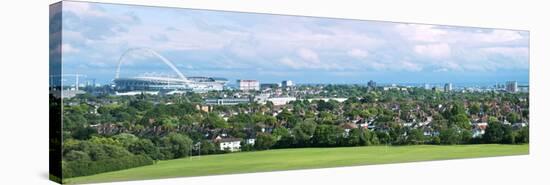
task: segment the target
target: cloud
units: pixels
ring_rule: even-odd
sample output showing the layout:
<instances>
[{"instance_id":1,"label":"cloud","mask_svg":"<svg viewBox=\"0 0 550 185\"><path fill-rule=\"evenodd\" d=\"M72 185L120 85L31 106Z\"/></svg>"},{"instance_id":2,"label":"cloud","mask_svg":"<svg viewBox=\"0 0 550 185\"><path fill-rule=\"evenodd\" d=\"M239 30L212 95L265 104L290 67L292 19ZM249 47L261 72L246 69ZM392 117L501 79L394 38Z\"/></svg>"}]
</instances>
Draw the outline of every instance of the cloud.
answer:
<instances>
[{"instance_id":1,"label":"cloud","mask_svg":"<svg viewBox=\"0 0 550 185\"><path fill-rule=\"evenodd\" d=\"M432 44L418 45L414 46L414 51L418 54L435 58L445 58L449 57L451 53L451 49L449 45L445 43L438 43L436 44Z\"/></svg>"},{"instance_id":2,"label":"cloud","mask_svg":"<svg viewBox=\"0 0 550 185\"><path fill-rule=\"evenodd\" d=\"M291 59L287 57L283 57L285 58L280 59L280 63L285 65L294 69L298 69L302 67L303 66L299 63L297 63Z\"/></svg>"},{"instance_id":3,"label":"cloud","mask_svg":"<svg viewBox=\"0 0 550 185\"><path fill-rule=\"evenodd\" d=\"M492 54L497 54L509 56L528 56L529 54L529 49L525 47L490 47L486 48L482 48L481 51Z\"/></svg>"},{"instance_id":4,"label":"cloud","mask_svg":"<svg viewBox=\"0 0 550 185\"><path fill-rule=\"evenodd\" d=\"M459 64L453 61L443 61L437 64L440 68L435 71L461 71L464 69Z\"/></svg>"},{"instance_id":5,"label":"cloud","mask_svg":"<svg viewBox=\"0 0 550 185\"><path fill-rule=\"evenodd\" d=\"M396 24L395 28L398 34L400 34L403 38L414 41L427 42L437 42L443 40L441 39L449 33L446 30L436 29L436 26L432 25L412 24Z\"/></svg>"},{"instance_id":6,"label":"cloud","mask_svg":"<svg viewBox=\"0 0 550 185\"><path fill-rule=\"evenodd\" d=\"M261 68L262 72L306 70L311 74L326 75L330 72L362 74L370 73L391 74L397 72L426 73L466 71L471 70L481 72L505 69L529 69L529 33L521 31L415 24L407 24L383 22L256 14L181 9L173 11L154 7L129 8L124 5L102 4L79 2L66 2L64 13L63 26L64 62L99 61L106 64L96 66L108 68L114 65L122 53L128 48L145 47L153 49L183 68L194 69L184 72L196 74L200 71L213 71L230 70L239 75ZM142 71L150 70L140 57L129 56L127 60L136 60L135 68L141 67Z\"/></svg>"},{"instance_id":7,"label":"cloud","mask_svg":"<svg viewBox=\"0 0 550 185\"><path fill-rule=\"evenodd\" d=\"M104 12L97 8L93 8L91 3L72 2L68 1L70 2L64 2L63 5L63 10L67 12L70 12L77 13L83 16L89 16L96 17L107 16L108 14Z\"/></svg>"},{"instance_id":8,"label":"cloud","mask_svg":"<svg viewBox=\"0 0 550 185\"><path fill-rule=\"evenodd\" d=\"M66 43L63 43L61 46L61 51L64 53L62 54L77 53L81 50L79 49L74 47L70 44Z\"/></svg>"},{"instance_id":9,"label":"cloud","mask_svg":"<svg viewBox=\"0 0 550 185\"><path fill-rule=\"evenodd\" d=\"M317 53L309 49L302 48L298 50L298 56L302 59L309 62L315 63L319 63L319 57Z\"/></svg>"},{"instance_id":10,"label":"cloud","mask_svg":"<svg viewBox=\"0 0 550 185\"><path fill-rule=\"evenodd\" d=\"M519 33L518 31L506 30L495 30L497 29L493 30L489 33L479 33L474 35L474 39L479 41L486 42L494 43L497 42L506 42L518 40L523 38Z\"/></svg>"},{"instance_id":11,"label":"cloud","mask_svg":"<svg viewBox=\"0 0 550 185\"><path fill-rule=\"evenodd\" d=\"M78 32L83 36L91 40L102 40L112 36L116 36L122 33L128 32L128 26L139 24L141 21L136 15L131 12L123 12L116 14L111 13L106 11L96 4L81 2L65 2L63 5L63 29L71 31Z\"/></svg>"},{"instance_id":12,"label":"cloud","mask_svg":"<svg viewBox=\"0 0 550 185\"><path fill-rule=\"evenodd\" d=\"M422 68L418 63L414 63L409 61L403 61L397 66L402 66L399 68L401 68L406 71L412 71L417 72L422 70Z\"/></svg>"},{"instance_id":13,"label":"cloud","mask_svg":"<svg viewBox=\"0 0 550 185\"><path fill-rule=\"evenodd\" d=\"M368 55L368 51L363 50L355 48L353 49L348 51L347 54L352 57L357 58L366 58Z\"/></svg>"}]
</instances>

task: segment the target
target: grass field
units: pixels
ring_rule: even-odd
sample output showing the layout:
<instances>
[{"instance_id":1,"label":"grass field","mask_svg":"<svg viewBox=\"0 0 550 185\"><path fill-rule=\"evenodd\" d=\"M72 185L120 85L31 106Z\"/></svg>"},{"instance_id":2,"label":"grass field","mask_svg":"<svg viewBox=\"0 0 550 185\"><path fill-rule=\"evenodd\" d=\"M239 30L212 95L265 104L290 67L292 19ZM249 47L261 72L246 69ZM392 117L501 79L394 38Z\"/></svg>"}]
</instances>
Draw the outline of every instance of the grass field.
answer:
<instances>
[{"instance_id":1,"label":"grass field","mask_svg":"<svg viewBox=\"0 0 550 185\"><path fill-rule=\"evenodd\" d=\"M529 145L506 145L488 144L486 145L465 145L443 146L428 145L406 146L379 146L357 147L322 148L283 149L253 152L241 152L226 154L177 159L159 162L153 165L106 173L68 179L64 183L84 183L152 179L192 176L197 176L254 172L332 167L356 165L364 165L422 161L466 158L517 155L524 155L529 153Z\"/></svg>"}]
</instances>

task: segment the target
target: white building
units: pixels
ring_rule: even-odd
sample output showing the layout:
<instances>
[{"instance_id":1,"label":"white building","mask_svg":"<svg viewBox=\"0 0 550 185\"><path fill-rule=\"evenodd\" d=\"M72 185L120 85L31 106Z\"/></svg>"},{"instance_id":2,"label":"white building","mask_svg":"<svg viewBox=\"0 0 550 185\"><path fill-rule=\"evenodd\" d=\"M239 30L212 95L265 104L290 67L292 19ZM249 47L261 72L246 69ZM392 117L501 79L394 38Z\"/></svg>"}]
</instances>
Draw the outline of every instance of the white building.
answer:
<instances>
[{"instance_id":1,"label":"white building","mask_svg":"<svg viewBox=\"0 0 550 185\"><path fill-rule=\"evenodd\" d=\"M294 86L294 85L293 81L289 80L284 80L286 81L282 81L282 87L285 88Z\"/></svg>"},{"instance_id":2,"label":"white building","mask_svg":"<svg viewBox=\"0 0 550 185\"><path fill-rule=\"evenodd\" d=\"M510 81L506 82L506 91L511 92L513 93L518 92L518 85L517 81Z\"/></svg>"},{"instance_id":3,"label":"white building","mask_svg":"<svg viewBox=\"0 0 550 185\"><path fill-rule=\"evenodd\" d=\"M258 80L237 80L237 85L239 90L245 91L256 90L260 90L260 84Z\"/></svg>"},{"instance_id":4,"label":"white building","mask_svg":"<svg viewBox=\"0 0 550 185\"><path fill-rule=\"evenodd\" d=\"M271 101L273 104L274 105L284 105L290 103L292 101L296 101L296 98L294 97L276 97L272 98L268 98L267 101Z\"/></svg>"},{"instance_id":5,"label":"white building","mask_svg":"<svg viewBox=\"0 0 550 185\"><path fill-rule=\"evenodd\" d=\"M218 143L221 151L227 151L225 150L233 152L236 151L240 151L241 143L241 139L237 138L222 138L219 136L214 139L214 143Z\"/></svg>"},{"instance_id":6,"label":"white building","mask_svg":"<svg viewBox=\"0 0 550 185\"><path fill-rule=\"evenodd\" d=\"M248 138L250 139L246 139L246 144L254 145L255 143L255 138Z\"/></svg>"},{"instance_id":7,"label":"white building","mask_svg":"<svg viewBox=\"0 0 550 185\"><path fill-rule=\"evenodd\" d=\"M311 98L306 100L310 101L309 102L313 101L322 100L326 102L331 101L329 100L334 100L340 103L341 103L347 100L349 98Z\"/></svg>"},{"instance_id":8,"label":"white building","mask_svg":"<svg viewBox=\"0 0 550 185\"><path fill-rule=\"evenodd\" d=\"M446 83L444 86L444 92L451 92L453 88L452 83Z\"/></svg>"},{"instance_id":9,"label":"white building","mask_svg":"<svg viewBox=\"0 0 550 185\"><path fill-rule=\"evenodd\" d=\"M242 104L246 104L250 103L250 99L246 98L220 98L216 99L206 99L205 102L206 105L233 105Z\"/></svg>"},{"instance_id":10,"label":"white building","mask_svg":"<svg viewBox=\"0 0 550 185\"><path fill-rule=\"evenodd\" d=\"M478 138L482 137L482 136L485 132L486 128L488 127L488 123L484 122L479 122L481 123L473 123L474 128L472 132L472 137L474 138Z\"/></svg>"}]
</instances>

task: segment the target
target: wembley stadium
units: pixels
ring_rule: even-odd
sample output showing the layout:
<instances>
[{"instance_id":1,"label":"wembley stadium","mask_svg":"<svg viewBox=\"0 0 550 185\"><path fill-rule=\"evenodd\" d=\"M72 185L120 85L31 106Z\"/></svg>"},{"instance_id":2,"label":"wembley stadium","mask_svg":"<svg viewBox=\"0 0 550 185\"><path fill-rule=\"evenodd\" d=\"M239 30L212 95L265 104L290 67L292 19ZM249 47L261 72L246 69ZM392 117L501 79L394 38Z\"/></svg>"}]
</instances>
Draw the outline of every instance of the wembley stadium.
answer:
<instances>
[{"instance_id":1,"label":"wembley stadium","mask_svg":"<svg viewBox=\"0 0 550 185\"><path fill-rule=\"evenodd\" d=\"M172 62L156 52L147 48L133 48L135 49L130 49L123 53L119 59L115 79L113 80L116 91L118 95L133 95L141 93L148 93L152 94L165 93L170 94L191 91L196 92L219 91L224 89L228 81L228 79L216 77L203 77L199 76L189 77L184 76L175 66ZM120 72L124 57L133 52L147 52L161 61L173 70L178 75L174 76L156 76L150 75L134 77L120 77Z\"/></svg>"}]
</instances>

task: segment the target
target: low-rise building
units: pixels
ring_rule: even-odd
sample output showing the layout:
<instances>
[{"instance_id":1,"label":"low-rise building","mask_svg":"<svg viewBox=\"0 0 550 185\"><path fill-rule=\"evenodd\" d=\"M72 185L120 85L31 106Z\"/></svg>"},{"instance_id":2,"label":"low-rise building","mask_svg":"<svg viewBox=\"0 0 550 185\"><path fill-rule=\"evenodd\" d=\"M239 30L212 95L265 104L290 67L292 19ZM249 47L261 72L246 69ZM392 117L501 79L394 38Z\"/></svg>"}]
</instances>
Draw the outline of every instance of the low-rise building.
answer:
<instances>
[{"instance_id":1,"label":"low-rise building","mask_svg":"<svg viewBox=\"0 0 550 185\"><path fill-rule=\"evenodd\" d=\"M274 97L272 98L268 98L267 101L271 101L273 104L274 105L278 106L279 105L285 105L293 101L296 101L296 97Z\"/></svg>"},{"instance_id":2,"label":"low-rise building","mask_svg":"<svg viewBox=\"0 0 550 185\"><path fill-rule=\"evenodd\" d=\"M218 98L216 99L206 99L205 102L206 105L230 105L245 104L250 103L250 99L246 98Z\"/></svg>"},{"instance_id":3,"label":"low-rise building","mask_svg":"<svg viewBox=\"0 0 550 185\"><path fill-rule=\"evenodd\" d=\"M236 151L240 151L241 145L241 139L239 138L222 138L219 136L218 136L212 141L220 146L220 150L224 151L228 151L232 152Z\"/></svg>"}]
</instances>

